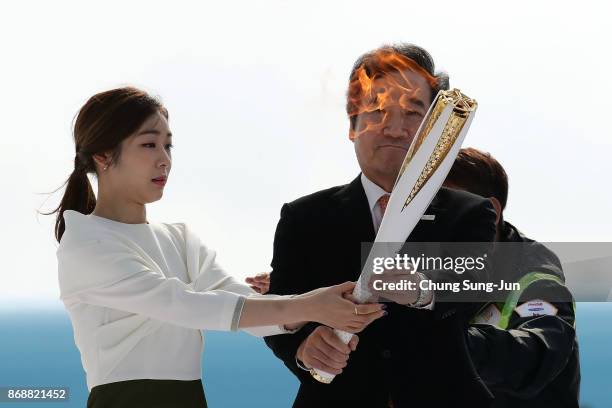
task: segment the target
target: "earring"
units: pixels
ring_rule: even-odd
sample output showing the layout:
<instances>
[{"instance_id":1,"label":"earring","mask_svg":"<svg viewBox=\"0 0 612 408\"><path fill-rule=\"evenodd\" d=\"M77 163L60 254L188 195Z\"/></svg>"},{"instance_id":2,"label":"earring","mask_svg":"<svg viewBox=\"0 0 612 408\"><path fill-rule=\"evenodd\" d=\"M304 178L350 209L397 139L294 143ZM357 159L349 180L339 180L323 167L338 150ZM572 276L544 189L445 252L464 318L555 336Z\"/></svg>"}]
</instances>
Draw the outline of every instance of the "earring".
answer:
<instances>
[{"instance_id":1,"label":"earring","mask_svg":"<svg viewBox=\"0 0 612 408\"><path fill-rule=\"evenodd\" d=\"M106 165L103 170L107 170L108 169L108 165Z\"/></svg>"}]
</instances>

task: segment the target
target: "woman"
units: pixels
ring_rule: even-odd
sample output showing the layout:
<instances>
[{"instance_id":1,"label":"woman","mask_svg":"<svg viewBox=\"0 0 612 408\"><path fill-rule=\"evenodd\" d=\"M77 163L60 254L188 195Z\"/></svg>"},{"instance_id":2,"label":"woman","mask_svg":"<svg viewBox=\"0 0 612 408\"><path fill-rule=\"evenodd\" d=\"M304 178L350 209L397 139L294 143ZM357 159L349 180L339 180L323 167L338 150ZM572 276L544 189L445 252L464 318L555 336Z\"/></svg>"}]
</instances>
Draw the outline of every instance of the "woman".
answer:
<instances>
[{"instance_id":1,"label":"woman","mask_svg":"<svg viewBox=\"0 0 612 408\"><path fill-rule=\"evenodd\" d=\"M262 296L234 280L215 261L215 253L202 244L197 236L183 223L148 223L145 204L160 200L171 170L171 135L168 125L168 113L161 103L141 90L127 87L100 93L89 99L77 116L74 128L76 151L74 171L67 181L66 191L58 209L55 231L59 246L57 252L61 298L71 318L76 344L80 351L89 390L88 407L123 407L144 406L201 407L206 405L201 379L200 355L203 345L200 329L223 330L245 329L258 336L288 333L298 330L305 321L313 321L351 332L358 332L385 313L381 304L356 305L342 296L354 289L351 282L294 296ZM95 173L98 183L97 200L86 174Z\"/></svg>"}]
</instances>

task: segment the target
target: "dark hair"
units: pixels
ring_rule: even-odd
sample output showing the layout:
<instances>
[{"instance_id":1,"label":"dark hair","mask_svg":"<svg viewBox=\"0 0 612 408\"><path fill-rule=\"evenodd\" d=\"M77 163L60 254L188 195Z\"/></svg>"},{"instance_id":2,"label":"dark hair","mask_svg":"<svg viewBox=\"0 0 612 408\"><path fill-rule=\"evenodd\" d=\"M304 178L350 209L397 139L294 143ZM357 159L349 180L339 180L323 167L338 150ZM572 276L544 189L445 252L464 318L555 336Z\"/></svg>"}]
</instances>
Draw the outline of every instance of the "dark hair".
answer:
<instances>
[{"instance_id":1,"label":"dark hair","mask_svg":"<svg viewBox=\"0 0 612 408\"><path fill-rule=\"evenodd\" d=\"M377 62L378 56L382 53L392 53L403 57L413 61L430 76L436 80L432 84L432 103L439 90L449 90L449 77L447 73L443 72L435 72L435 65L432 56L423 48L413 44L407 43L397 43L399 44L384 45L374 50L368 52L359 57L353 65L349 78L349 89L347 93L347 101L346 110L351 122L351 128L355 127L356 116L350 114L355 110L352 102L350 85L354 80L359 69L363 67L370 78L377 74L381 74L382 69Z\"/></svg>"},{"instance_id":2,"label":"dark hair","mask_svg":"<svg viewBox=\"0 0 612 408\"><path fill-rule=\"evenodd\" d=\"M490 197L494 197L500 202L503 211L506 206L508 194L508 178L506 172L499 162L488 153L480 151L474 148L465 148L461 149L445 181L449 185L453 185L470 192L486 198Z\"/></svg>"},{"instance_id":3,"label":"dark hair","mask_svg":"<svg viewBox=\"0 0 612 408\"><path fill-rule=\"evenodd\" d=\"M66 190L58 207L53 212L41 214L48 215L57 213L55 228L55 237L59 243L65 229L63 214L66 209L74 210L84 214L89 214L94 210L96 203L96 198L87 174L91 173L98 175L93 158L94 154L110 153L111 158L108 164L112 166L119 162L122 141L134 133L153 113L160 112L168 119L168 112L158 99L139 89L131 87L123 87L99 93L91 97L80 110L75 118L73 133L76 151L73 171L67 180L60 188L66 185Z\"/></svg>"}]
</instances>

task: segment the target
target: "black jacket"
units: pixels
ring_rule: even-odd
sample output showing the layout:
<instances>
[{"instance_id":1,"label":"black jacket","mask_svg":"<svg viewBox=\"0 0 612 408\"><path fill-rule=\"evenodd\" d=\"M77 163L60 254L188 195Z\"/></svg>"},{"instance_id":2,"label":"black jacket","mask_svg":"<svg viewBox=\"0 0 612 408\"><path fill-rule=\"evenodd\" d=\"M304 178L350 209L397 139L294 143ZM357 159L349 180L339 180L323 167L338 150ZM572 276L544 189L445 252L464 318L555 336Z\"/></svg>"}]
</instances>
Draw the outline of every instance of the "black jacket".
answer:
<instances>
[{"instance_id":1,"label":"black jacket","mask_svg":"<svg viewBox=\"0 0 612 408\"><path fill-rule=\"evenodd\" d=\"M512 314L507 328L503 329L490 325L472 325L468 331L468 344L476 369L496 398L492 407L506 407L578 407L580 376L578 343L574 326L575 320L572 295L565 286L551 280L543 280L532 284L524 290L517 305L536 299L547 301L557 308L558 314L529 317L521 317L515 310ZM501 238L504 251L515 252L511 257L514 262L500 266L506 268L505 277L514 272L514 281L518 281L522 275L531 272L542 272L554 275L565 281L558 257L543 245L526 237L512 225L506 222Z\"/></svg>"},{"instance_id":2,"label":"black jacket","mask_svg":"<svg viewBox=\"0 0 612 408\"><path fill-rule=\"evenodd\" d=\"M390 397L396 408L409 407L487 406L493 397L476 373L469 357L465 334L474 311L467 303L436 303L433 311L416 309L392 303L388 304L389 315L376 321L359 334L360 340L356 351L351 354L346 369L329 384L321 384L296 365L295 354L302 341L318 326L310 322L296 334L265 337L266 344L302 382L293 407L387 407ZM359 176L353 182L309 195L283 206L274 241L270 293L281 294L303 293L318 288L357 279L362 269L361 242L373 242L375 234L368 202ZM441 188L425 213L435 215L435 221L420 220L407 241L421 242L438 241L493 242L495 234L495 213L489 201L473 194Z\"/></svg>"}]
</instances>

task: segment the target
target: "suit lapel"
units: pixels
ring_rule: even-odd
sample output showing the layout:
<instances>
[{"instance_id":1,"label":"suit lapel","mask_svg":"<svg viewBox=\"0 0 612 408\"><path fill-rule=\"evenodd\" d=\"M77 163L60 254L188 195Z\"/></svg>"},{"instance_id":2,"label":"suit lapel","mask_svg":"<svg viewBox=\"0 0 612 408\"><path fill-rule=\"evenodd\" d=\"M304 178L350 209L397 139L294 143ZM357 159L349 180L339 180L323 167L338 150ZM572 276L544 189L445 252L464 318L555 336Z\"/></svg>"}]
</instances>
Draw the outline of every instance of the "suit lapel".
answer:
<instances>
[{"instance_id":1,"label":"suit lapel","mask_svg":"<svg viewBox=\"0 0 612 408\"><path fill-rule=\"evenodd\" d=\"M365 193L359 176L350 183L334 194L333 198L338 202L338 207L337 217L342 223L347 234L351 237L351 241L366 242L372 242L375 237L375 233L371 213Z\"/></svg>"}]
</instances>

